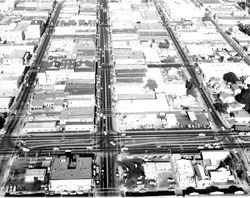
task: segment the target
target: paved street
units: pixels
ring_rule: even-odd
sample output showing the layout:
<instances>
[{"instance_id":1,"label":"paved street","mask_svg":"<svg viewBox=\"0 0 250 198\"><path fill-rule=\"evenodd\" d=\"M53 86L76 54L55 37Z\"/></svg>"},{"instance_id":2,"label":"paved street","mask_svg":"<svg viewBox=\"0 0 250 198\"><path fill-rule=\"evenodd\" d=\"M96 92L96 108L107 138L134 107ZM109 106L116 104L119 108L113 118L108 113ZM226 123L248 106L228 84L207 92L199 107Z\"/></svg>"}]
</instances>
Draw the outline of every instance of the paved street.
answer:
<instances>
[{"instance_id":1,"label":"paved street","mask_svg":"<svg viewBox=\"0 0 250 198\"><path fill-rule=\"evenodd\" d=\"M110 42L108 13L107 8L107 0L100 0L100 18L99 22L100 42L99 50L100 54L100 63L99 73L101 81L100 106L100 114L102 115L98 126L98 136L96 139L99 143L100 147L100 151L102 152L100 161L102 172L101 178L100 193L106 196L117 195L118 192L114 191L116 186L115 179L115 165L116 151L114 149L112 144L110 145L111 142L116 142L113 136L112 127L112 110L111 103L112 105L111 80L111 75L112 63L110 59L110 55L111 53L109 43Z\"/></svg>"},{"instance_id":2,"label":"paved street","mask_svg":"<svg viewBox=\"0 0 250 198\"><path fill-rule=\"evenodd\" d=\"M45 38L41 44L35 60L34 61L30 69L32 69L28 73L26 79L26 83L22 85L22 87L14 105L14 109L12 109L12 113L13 112L5 126L5 129L6 133L2 136L0 146L0 150L4 150L7 151L7 154L11 154L13 156L15 153L15 145L19 143L20 137L13 138L11 137L13 132L13 131L20 130L21 127L20 127L26 114L25 109L33 90L36 79L37 72L39 69L42 62L43 57L45 53L53 32L54 30L53 26L48 26L45 32ZM11 166L12 159L8 160L2 160L0 163L2 168L5 169L5 172L8 173ZM55 11L54 18L53 16L52 22L54 23L56 22L62 7L62 3L59 3ZM2 185L4 185L6 181L6 180L2 179ZM3 152L4 157L6 153Z\"/></svg>"},{"instance_id":3,"label":"paved street","mask_svg":"<svg viewBox=\"0 0 250 198\"><path fill-rule=\"evenodd\" d=\"M184 154L188 153L193 154L197 154L201 150L212 150L231 149L236 148L239 152L243 148L250 147L250 142L245 138L240 139L235 132L230 129L220 115L215 109L212 101L196 72L173 30L171 24L161 15L164 25L170 37L182 60L182 64L179 63L173 64L164 63L160 64L149 64L147 68L185 67L193 80L195 87L200 94L210 120L215 124L217 131L209 128L204 129L192 127L183 129L141 130L115 131L113 127L113 121L116 115L113 111L113 79L114 66L111 42L111 35L108 0L101 0L97 2L99 7L97 10L98 16L96 50L97 55L96 66L96 80L95 95L96 101L94 123L97 125L95 131L90 133L85 131L73 131L69 132L57 128L57 131L40 134L36 132L19 136L12 132L20 130L27 114L27 103L30 99L35 87L37 75L54 31L54 28L58 18L63 2L58 4L49 25L46 29L44 35L44 39L37 52L37 55L26 77L12 110L12 113L8 120L5 127L6 133L2 136L0 146L0 153L4 156L0 160L1 178L3 178L1 185L1 190L5 183L13 160L16 155L24 156L22 155L33 156L37 155L48 156L58 154L65 154L66 149L75 154L90 154L94 153L98 159L95 162L100 169L100 182L96 187L95 194L99 196L120 196L119 186L117 176L118 169L117 158L120 154L128 155L133 154L168 154L178 153ZM249 57L245 55L239 47L235 45L221 29L215 24L217 28L222 35L245 60L250 63ZM20 149L20 145L24 148L28 148L30 152L25 152ZM161 14L162 10L158 8L158 12ZM202 107L200 111L204 113Z\"/></svg>"}]
</instances>

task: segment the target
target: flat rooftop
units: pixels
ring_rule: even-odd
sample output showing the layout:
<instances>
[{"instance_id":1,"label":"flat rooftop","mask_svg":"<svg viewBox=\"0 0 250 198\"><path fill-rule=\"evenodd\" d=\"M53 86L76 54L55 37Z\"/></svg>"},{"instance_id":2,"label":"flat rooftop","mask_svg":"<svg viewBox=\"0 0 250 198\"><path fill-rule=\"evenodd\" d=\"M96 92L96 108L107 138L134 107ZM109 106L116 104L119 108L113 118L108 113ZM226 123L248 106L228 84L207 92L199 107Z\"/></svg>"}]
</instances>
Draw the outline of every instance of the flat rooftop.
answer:
<instances>
[{"instance_id":1,"label":"flat rooftop","mask_svg":"<svg viewBox=\"0 0 250 198\"><path fill-rule=\"evenodd\" d=\"M53 162L52 161L51 172L51 180L62 180L81 179L91 179L92 177L92 158L90 157L82 157L76 156L75 159L67 158L65 157L67 156L62 156L59 158L55 158Z\"/></svg>"}]
</instances>

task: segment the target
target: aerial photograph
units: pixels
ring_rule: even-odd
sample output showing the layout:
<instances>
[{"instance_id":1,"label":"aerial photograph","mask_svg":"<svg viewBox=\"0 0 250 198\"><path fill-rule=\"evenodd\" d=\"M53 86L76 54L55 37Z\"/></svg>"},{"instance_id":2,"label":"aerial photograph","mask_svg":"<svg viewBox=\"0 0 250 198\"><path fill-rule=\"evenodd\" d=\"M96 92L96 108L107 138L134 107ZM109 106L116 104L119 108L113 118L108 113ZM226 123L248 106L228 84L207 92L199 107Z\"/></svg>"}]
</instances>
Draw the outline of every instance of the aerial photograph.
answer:
<instances>
[{"instance_id":1,"label":"aerial photograph","mask_svg":"<svg viewBox=\"0 0 250 198\"><path fill-rule=\"evenodd\" d=\"M250 0L0 0L0 197L131 197L198 198L250 198Z\"/></svg>"}]
</instances>

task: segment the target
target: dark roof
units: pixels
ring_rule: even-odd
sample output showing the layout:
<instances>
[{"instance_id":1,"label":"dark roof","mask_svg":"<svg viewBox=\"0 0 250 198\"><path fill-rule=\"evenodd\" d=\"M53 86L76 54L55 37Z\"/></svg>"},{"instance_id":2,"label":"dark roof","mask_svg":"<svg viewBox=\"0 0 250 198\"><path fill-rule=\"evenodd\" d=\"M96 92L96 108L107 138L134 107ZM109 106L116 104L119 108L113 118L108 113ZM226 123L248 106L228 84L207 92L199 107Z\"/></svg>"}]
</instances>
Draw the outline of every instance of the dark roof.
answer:
<instances>
[{"instance_id":1,"label":"dark roof","mask_svg":"<svg viewBox=\"0 0 250 198\"><path fill-rule=\"evenodd\" d=\"M143 79L141 78L132 78L134 79L127 78L123 78L119 79L118 77L117 82L132 83L143 83Z\"/></svg>"},{"instance_id":2,"label":"dark roof","mask_svg":"<svg viewBox=\"0 0 250 198\"><path fill-rule=\"evenodd\" d=\"M95 61L91 61L87 60L86 61L80 60L78 62L77 60L74 70L75 72L82 71L90 72L95 70L94 69Z\"/></svg>"},{"instance_id":3,"label":"dark roof","mask_svg":"<svg viewBox=\"0 0 250 198\"><path fill-rule=\"evenodd\" d=\"M86 125L93 124L93 122L66 122L66 125Z\"/></svg>"},{"instance_id":4,"label":"dark roof","mask_svg":"<svg viewBox=\"0 0 250 198\"><path fill-rule=\"evenodd\" d=\"M95 88L95 84L89 83L84 83L78 82L74 83L72 82L68 83L67 81L66 88L67 89L81 88L90 89L94 89Z\"/></svg>"},{"instance_id":5,"label":"dark roof","mask_svg":"<svg viewBox=\"0 0 250 198\"><path fill-rule=\"evenodd\" d=\"M67 119L76 118L80 118L78 117L85 118L89 118L93 119L94 113L94 107L92 106L88 106L90 107L78 107L66 109L63 109L61 112L61 118L64 119L69 120Z\"/></svg>"},{"instance_id":6,"label":"dark roof","mask_svg":"<svg viewBox=\"0 0 250 198\"><path fill-rule=\"evenodd\" d=\"M62 59L62 61L43 61L42 64L41 68L39 72L39 73L43 73L48 70L52 70L69 69L69 70L71 69L75 71L76 72L84 71L89 72L94 71L94 67L95 63L94 61L85 60L85 61L80 60L76 62L76 59Z\"/></svg>"},{"instance_id":7,"label":"dark roof","mask_svg":"<svg viewBox=\"0 0 250 198\"><path fill-rule=\"evenodd\" d=\"M144 73L134 73L130 72L132 73L117 73L116 76L118 78L135 78L144 77L147 75Z\"/></svg>"},{"instance_id":8,"label":"dark roof","mask_svg":"<svg viewBox=\"0 0 250 198\"><path fill-rule=\"evenodd\" d=\"M60 67L60 69L72 69L72 71L75 67L76 61L76 59L62 59Z\"/></svg>"},{"instance_id":9,"label":"dark roof","mask_svg":"<svg viewBox=\"0 0 250 198\"><path fill-rule=\"evenodd\" d=\"M95 49L77 49L77 56L83 56L81 57L90 56L92 57L92 55L94 59L96 51Z\"/></svg>"},{"instance_id":10,"label":"dark roof","mask_svg":"<svg viewBox=\"0 0 250 198\"><path fill-rule=\"evenodd\" d=\"M42 100L49 99L49 98L54 100L55 99L62 98L60 99L64 98L69 95L69 93L63 92L46 92L42 93L34 93L33 97L33 101L36 100Z\"/></svg>"},{"instance_id":11,"label":"dark roof","mask_svg":"<svg viewBox=\"0 0 250 198\"><path fill-rule=\"evenodd\" d=\"M129 73L146 73L147 71L147 69L117 69L115 70L116 74L121 74L126 73L124 74Z\"/></svg>"},{"instance_id":12,"label":"dark roof","mask_svg":"<svg viewBox=\"0 0 250 198\"><path fill-rule=\"evenodd\" d=\"M76 21L75 20L71 20L67 21L61 20L60 23L59 27L60 26L75 26L76 25Z\"/></svg>"},{"instance_id":13,"label":"dark roof","mask_svg":"<svg viewBox=\"0 0 250 198\"><path fill-rule=\"evenodd\" d=\"M168 37L168 33L166 32L161 32L163 31L157 32L158 31L153 31L147 32L149 31L145 31L143 32L139 32L139 36L151 36L149 37L154 36L161 36L165 37L163 36Z\"/></svg>"},{"instance_id":14,"label":"dark roof","mask_svg":"<svg viewBox=\"0 0 250 198\"><path fill-rule=\"evenodd\" d=\"M130 27L130 29L128 28L126 29L114 29L113 28L112 33L116 34L123 33L125 34L132 33L136 34L137 32L136 28L131 29Z\"/></svg>"},{"instance_id":15,"label":"dark roof","mask_svg":"<svg viewBox=\"0 0 250 198\"><path fill-rule=\"evenodd\" d=\"M40 69L39 73L43 73L48 70L59 70L61 63L62 62L56 61L43 61Z\"/></svg>"},{"instance_id":16,"label":"dark roof","mask_svg":"<svg viewBox=\"0 0 250 198\"><path fill-rule=\"evenodd\" d=\"M40 26L44 23L42 22L44 21L35 19L31 21L31 25L40 25Z\"/></svg>"},{"instance_id":17,"label":"dark roof","mask_svg":"<svg viewBox=\"0 0 250 198\"><path fill-rule=\"evenodd\" d=\"M95 85L93 84L77 83L67 83L64 91L70 93L70 95L87 95L94 94L95 90Z\"/></svg>"},{"instance_id":18,"label":"dark roof","mask_svg":"<svg viewBox=\"0 0 250 198\"><path fill-rule=\"evenodd\" d=\"M69 92L71 96L72 95L90 95L94 94L94 89L79 88L74 88L76 89L65 89L65 92Z\"/></svg>"},{"instance_id":19,"label":"dark roof","mask_svg":"<svg viewBox=\"0 0 250 198\"><path fill-rule=\"evenodd\" d=\"M92 26L96 25L96 20L86 20L88 21L83 20L79 20L79 22L78 20L79 26Z\"/></svg>"}]
</instances>

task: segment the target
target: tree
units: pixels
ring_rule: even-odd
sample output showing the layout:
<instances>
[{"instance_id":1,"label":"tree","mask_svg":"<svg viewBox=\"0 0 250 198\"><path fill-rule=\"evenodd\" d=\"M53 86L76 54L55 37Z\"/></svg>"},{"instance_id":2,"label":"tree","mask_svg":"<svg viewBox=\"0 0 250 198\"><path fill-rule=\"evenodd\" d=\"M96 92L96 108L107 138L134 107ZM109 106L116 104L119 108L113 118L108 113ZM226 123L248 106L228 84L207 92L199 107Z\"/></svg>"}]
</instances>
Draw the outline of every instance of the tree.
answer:
<instances>
[{"instance_id":1,"label":"tree","mask_svg":"<svg viewBox=\"0 0 250 198\"><path fill-rule=\"evenodd\" d=\"M144 86L147 87L152 90L155 90L158 86L155 80L151 79L148 79L147 84Z\"/></svg>"},{"instance_id":2,"label":"tree","mask_svg":"<svg viewBox=\"0 0 250 198\"><path fill-rule=\"evenodd\" d=\"M235 170L237 174L237 175L240 179L244 176L243 165L240 160L234 157L232 157L228 156L228 157L224 159L224 163L225 161L226 165L229 165L231 169Z\"/></svg>"},{"instance_id":3,"label":"tree","mask_svg":"<svg viewBox=\"0 0 250 198\"><path fill-rule=\"evenodd\" d=\"M231 72L227 72L229 73L225 73L223 76L223 80L228 81L226 82L230 82L234 84L236 83L237 80L238 82L238 78L235 73Z\"/></svg>"},{"instance_id":4,"label":"tree","mask_svg":"<svg viewBox=\"0 0 250 198\"><path fill-rule=\"evenodd\" d=\"M250 104L246 104L244 108L250 115Z\"/></svg>"},{"instance_id":5,"label":"tree","mask_svg":"<svg viewBox=\"0 0 250 198\"><path fill-rule=\"evenodd\" d=\"M227 112L228 104L227 103L223 103L218 101L219 102L217 102L213 104L216 110L221 113L226 113Z\"/></svg>"},{"instance_id":6,"label":"tree","mask_svg":"<svg viewBox=\"0 0 250 198\"><path fill-rule=\"evenodd\" d=\"M232 193L237 192L235 191L241 190L241 189L234 185L231 185L229 188L229 192Z\"/></svg>"},{"instance_id":7,"label":"tree","mask_svg":"<svg viewBox=\"0 0 250 198\"><path fill-rule=\"evenodd\" d=\"M218 167L218 169L224 167L222 168L226 168L227 167L225 161L221 160L223 161L220 161L220 163Z\"/></svg>"},{"instance_id":8,"label":"tree","mask_svg":"<svg viewBox=\"0 0 250 198\"><path fill-rule=\"evenodd\" d=\"M220 56L219 59L220 62L223 62L224 60L224 56Z\"/></svg>"},{"instance_id":9,"label":"tree","mask_svg":"<svg viewBox=\"0 0 250 198\"><path fill-rule=\"evenodd\" d=\"M159 48L163 48L168 49L170 45L169 41L165 39L164 42L160 42L158 46Z\"/></svg>"},{"instance_id":10,"label":"tree","mask_svg":"<svg viewBox=\"0 0 250 198\"><path fill-rule=\"evenodd\" d=\"M193 79L189 79L191 80L186 80L187 95L191 95L195 97L195 93L193 87L194 89L195 85Z\"/></svg>"},{"instance_id":11,"label":"tree","mask_svg":"<svg viewBox=\"0 0 250 198\"><path fill-rule=\"evenodd\" d=\"M195 188L191 187L189 187L185 190L186 192L186 194L188 194L192 193L196 191Z\"/></svg>"},{"instance_id":12,"label":"tree","mask_svg":"<svg viewBox=\"0 0 250 198\"><path fill-rule=\"evenodd\" d=\"M193 88L194 86L194 82L191 78L190 80L186 80L186 86L187 90L189 90Z\"/></svg>"},{"instance_id":13,"label":"tree","mask_svg":"<svg viewBox=\"0 0 250 198\"><path fill-rule=\"evenodd\" d=\"M4 126L5 121L4 116L3 114L0 114L0 128L1 130Z\"/></svg>"},{"instance_id":14,"label":"tree","mask_svg":"<svg viewBox=\"0 0 250 198\"><path fill-rule=\"evenodd\" d=\"M236 95L235 98L237 102L247 105L250 105L250 90L248 89L242 89L240 94Z\"/></svg>"},{"instance_id":15,"label":"tree","mask_svg":"<svg viewBox=\"0 0 250 198\"><path fill-rule=\"evenodd\" d=\"M218 102L213 104L216 110L221 113L223 110L222 103Z\"/></svg>"}]
</instances>

